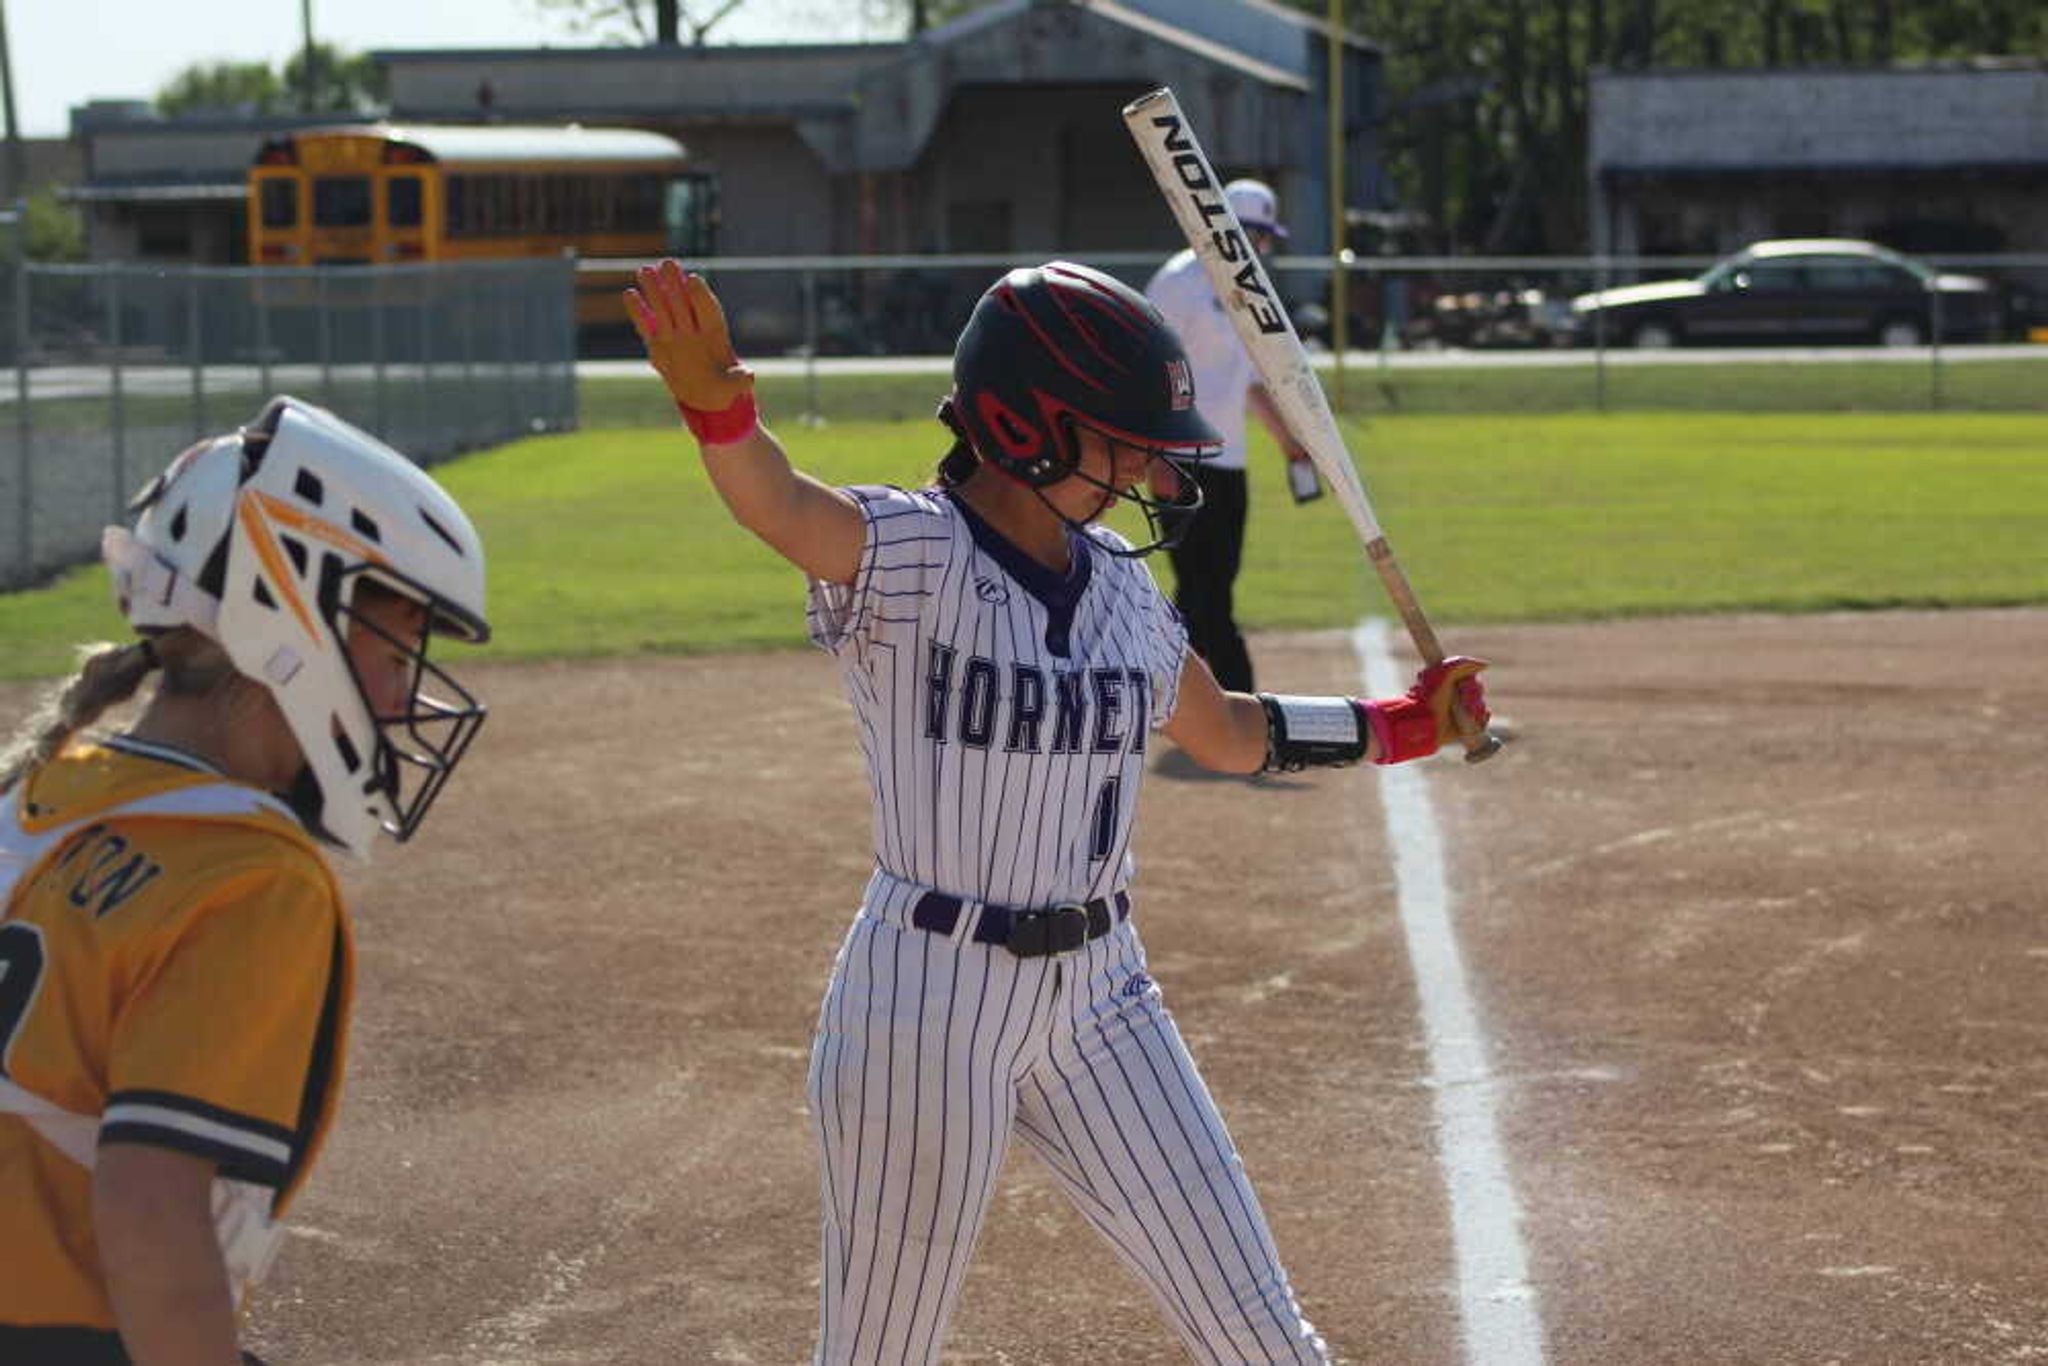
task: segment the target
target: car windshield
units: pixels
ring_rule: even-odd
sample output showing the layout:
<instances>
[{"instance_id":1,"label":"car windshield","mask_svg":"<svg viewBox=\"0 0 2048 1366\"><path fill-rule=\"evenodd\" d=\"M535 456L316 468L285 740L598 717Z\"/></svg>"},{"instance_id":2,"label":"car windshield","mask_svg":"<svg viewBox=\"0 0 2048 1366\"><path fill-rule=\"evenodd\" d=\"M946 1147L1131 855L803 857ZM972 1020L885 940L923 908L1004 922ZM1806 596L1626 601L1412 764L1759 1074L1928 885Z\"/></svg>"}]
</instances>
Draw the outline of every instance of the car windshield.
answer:
<instances>
[{"instance_id":1,"label":"car windshield","mask_svg":"<svg viewBox=\"0 0 2048 1366\"><path fill-rule=\"evenodd\" d=\"M1746 263L1745 258L1730 258L1715 265L1699 278L1699 282L1709 290L1723 289L1732 287L1732 278Z\"/></svg>"}]
</instances>

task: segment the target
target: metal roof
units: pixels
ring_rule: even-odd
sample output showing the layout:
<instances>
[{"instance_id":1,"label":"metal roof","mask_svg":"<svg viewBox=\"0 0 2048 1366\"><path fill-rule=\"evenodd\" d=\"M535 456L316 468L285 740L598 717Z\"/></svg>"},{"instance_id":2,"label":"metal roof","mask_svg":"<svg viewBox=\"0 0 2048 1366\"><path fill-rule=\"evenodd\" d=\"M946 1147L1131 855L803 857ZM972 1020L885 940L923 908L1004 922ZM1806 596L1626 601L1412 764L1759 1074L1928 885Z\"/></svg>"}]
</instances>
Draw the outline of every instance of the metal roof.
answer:
<instances>
[{"instance_id":1,"label":"metal roof","mask_svg":"<svg viewBox=\"0 0 2048 1366\"><path fill-rule=\"evenodd\" d=\"M432 125L408 123L387 123L298 130L300 135L325 132L384 137L417 146L440 162L469 164L523 162L672 162L687 155L682 144L670 136L641 129L530 125Z\"/></svg>"},{"instance_id":2,"label":"metal roof","mask_svg":"<svg viewBox=\"0 0 2048 1366\"><path fill-rule=\"evenodd\" d=\"M149 182L96 182L63 187L58 190L60 200L76 203L187 204L210 202L240 201L247 195L244 182L153 181Z\"/></svg>"}]
</instances>

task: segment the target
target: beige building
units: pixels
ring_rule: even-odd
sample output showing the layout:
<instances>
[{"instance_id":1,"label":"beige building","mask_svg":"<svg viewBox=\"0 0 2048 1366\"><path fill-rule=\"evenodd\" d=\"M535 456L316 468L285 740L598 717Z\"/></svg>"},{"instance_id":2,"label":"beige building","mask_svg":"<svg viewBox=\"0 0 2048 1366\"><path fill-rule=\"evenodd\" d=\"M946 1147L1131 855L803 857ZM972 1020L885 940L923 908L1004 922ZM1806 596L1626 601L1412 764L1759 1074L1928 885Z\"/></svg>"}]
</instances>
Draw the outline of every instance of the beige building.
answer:
<instances>
[{"instance_id":1,"label":"beige building","mask_svg":"<svg viewBox=\"0 0 2048 1366\"><path fill-rule=\"evenodd\" d=\"M373 54L388 70L393 121L621 124L671 131L718 174L725 255L782 256L803 254L1148 250L1170 244L1172 224L1148 199L1146 174L1117 117L1122 103L1159 85L1174 85L1221 171L1267 176L1281 192L1303 251L1326 245L1327 52L1319 23L1267 0L1003 0L909 42L811 45L400 51ZM73 111L85 172L74 196L89 207L92 248L98 257L234 262L246 257L238 212L243 171L266 135L326 118L159 118L143 103L102 102ZM1347 199L1366 208L1383 203L1374 127L1380 56L1368 43L1347 42Z\"/></svg>"}]
</instances>

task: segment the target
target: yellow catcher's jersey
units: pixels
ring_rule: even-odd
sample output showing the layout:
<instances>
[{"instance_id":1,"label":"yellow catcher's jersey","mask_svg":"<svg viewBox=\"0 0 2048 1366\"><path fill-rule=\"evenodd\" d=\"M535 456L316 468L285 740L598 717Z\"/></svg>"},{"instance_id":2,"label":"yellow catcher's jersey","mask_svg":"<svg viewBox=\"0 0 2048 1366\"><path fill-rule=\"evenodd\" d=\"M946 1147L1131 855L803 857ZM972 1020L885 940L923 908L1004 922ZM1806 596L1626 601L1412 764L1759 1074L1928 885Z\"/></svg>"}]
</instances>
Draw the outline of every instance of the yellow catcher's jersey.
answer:
<instances>
[{"instance_id":1,"label":"yellow catcher's jersey","mask_svg":"<svg viewBox=\"0 0 2048 1366\"><path fill-rule=\"evenodd\" d=\"M92 1231L91 1167L97 1143L132 1142L177 1149L215 1162L217 1227L237 1295L262 1272L281 1215L313 1161L337 1103L352 993L352 948L346 914L328 860L284 805L173 751L124 739L72 746L0 798L0 1239L8 1269L0 1278L0 1324L113 1327Z\"/></svg>"}]
</instances>

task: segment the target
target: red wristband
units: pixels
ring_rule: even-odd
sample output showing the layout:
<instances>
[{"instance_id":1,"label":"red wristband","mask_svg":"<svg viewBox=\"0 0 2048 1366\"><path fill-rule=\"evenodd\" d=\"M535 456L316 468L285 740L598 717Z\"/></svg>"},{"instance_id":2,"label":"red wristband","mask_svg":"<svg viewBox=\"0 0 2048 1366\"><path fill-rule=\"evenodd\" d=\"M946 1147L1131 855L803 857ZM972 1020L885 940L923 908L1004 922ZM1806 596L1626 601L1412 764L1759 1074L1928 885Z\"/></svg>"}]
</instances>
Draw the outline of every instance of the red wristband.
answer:
<instances>
[{"instance_id":1,"label":"red wristband","mask_svg":"<svg viewBox=\"0 0 2048 1366\"><path fill-rule=\"evenodd\" d=\"M703 444L729 444L748 438L759 424L758 410L752 392L748 391L722 410L708 411L690 408L679 403L678 407L685 423L696 438Z\"/></svg>"},{"instance_id":2,"label":"red wristband","mask_svg":"<svg viewBox=\"0 0 2048 1366\"><path fill-rule=\"evenodd\" d=\"M1433 755L1439 748L1438 728L1435 716L1427 703L1410 696L1363 702L1360 707L1376 741L1378 753L1373 762L1380 764L1396 764Z\"/></svg>"}]
</instances>

